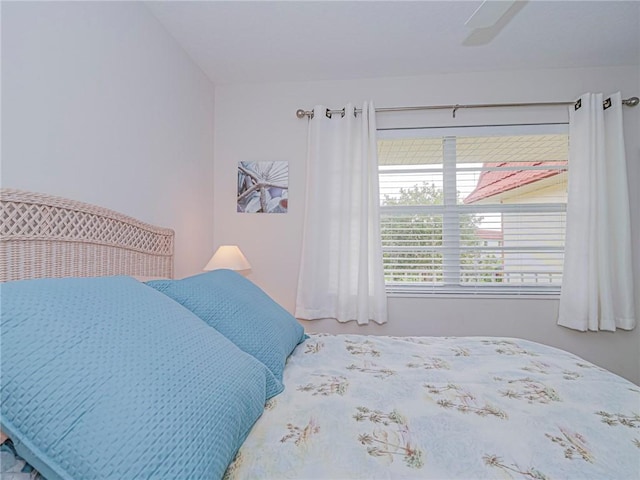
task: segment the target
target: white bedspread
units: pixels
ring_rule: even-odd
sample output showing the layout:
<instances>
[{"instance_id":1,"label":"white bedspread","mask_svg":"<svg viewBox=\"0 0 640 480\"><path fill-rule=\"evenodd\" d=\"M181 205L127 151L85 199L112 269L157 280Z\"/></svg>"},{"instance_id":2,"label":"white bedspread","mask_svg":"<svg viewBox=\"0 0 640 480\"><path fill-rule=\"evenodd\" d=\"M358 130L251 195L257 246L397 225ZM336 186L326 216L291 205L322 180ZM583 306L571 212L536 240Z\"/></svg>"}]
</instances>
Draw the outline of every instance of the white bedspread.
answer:
<instances>
[{"instance_id":1,"label":"white bedspread","mask_svg":"<svg viewBox=\"0 0 640 480\"><path fill-rule=\"evenodd\" d=\"M640 387L566 352L520 339L483 338L385 337L316 334L298 346L289 360L284 374L285 391L270 401L224 477L230 479L394 479L409 478L432 479L640 479Z\"/></svg>"}]
</instances>

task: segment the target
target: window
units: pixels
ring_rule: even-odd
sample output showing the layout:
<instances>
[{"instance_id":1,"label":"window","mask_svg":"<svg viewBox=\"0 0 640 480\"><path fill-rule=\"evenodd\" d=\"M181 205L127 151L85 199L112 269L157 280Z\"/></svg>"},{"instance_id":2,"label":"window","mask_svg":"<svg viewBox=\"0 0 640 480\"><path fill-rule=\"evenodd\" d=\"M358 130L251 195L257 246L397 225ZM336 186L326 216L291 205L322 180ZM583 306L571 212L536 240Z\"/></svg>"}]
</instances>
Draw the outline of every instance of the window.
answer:
<instances>
[{"instance_id":1,"label":"window","mask_svg":"<svg viewBox=\"0 0 640 480\"><path fill-rule=\"evenodd\" d=\"M386 285L389 293L558 294L562 280L567 182L568 134L566 125L519 125L515 126L381 130L378 142L382 243Z\"/></svg>"}]
</instances>

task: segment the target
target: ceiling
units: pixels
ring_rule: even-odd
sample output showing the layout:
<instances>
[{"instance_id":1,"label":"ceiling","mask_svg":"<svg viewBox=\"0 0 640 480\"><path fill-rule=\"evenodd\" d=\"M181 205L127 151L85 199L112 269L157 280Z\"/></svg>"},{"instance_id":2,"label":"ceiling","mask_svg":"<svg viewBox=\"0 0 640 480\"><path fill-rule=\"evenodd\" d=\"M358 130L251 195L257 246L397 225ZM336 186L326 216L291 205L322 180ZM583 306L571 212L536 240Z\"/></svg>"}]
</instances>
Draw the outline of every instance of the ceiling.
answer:
<instances>
[{"instance_id":1,"label":"ceiling","mask_svg":"<svg viewBox=\"0 0 640 480\"><path fill-rule=\"evenodd\" d=\"M553 1L531 0L520 5L503 27L491 42L478 46L462 45L470 32L464 23L482 2L478 1L181 1L145 2L150 10L215 84L353 79L477 71L632 65L640 65L640 1Z\"/></svg>"}]
</instances>

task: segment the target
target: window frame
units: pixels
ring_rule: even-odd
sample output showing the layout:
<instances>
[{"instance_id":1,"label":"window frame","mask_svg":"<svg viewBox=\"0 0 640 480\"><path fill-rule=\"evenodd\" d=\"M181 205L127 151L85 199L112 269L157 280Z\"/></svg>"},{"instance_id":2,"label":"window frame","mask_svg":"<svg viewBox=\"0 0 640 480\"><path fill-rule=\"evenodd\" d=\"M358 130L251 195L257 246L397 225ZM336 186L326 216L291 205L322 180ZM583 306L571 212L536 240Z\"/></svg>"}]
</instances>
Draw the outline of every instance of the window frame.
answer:
<instances>
[{"instance_id":1,"label":"window frame","mask_svg":"<svg viewBox=\"0 0 640 480\"><path fill-rule=\"evenodd\" d=\"M461 271L460 257L465 248L460 246L459 215L465 213L481 213L489 211L499 213L517 212L522 213L566 213L566 203L492 204L460 205L457 200L457 169L455 143L458 136L492 136L562 134L569 136L568 122L554 123L485 125L434 127L382 128L377 130L377 140L412 138L437 138L450 139L443 142L443 161L442 165L444 201L443 205L398 206L380 205L380 216L391 213L423 213L429 215L442 215L443 224L442 247L432 247L434 251L441 250L443 257L443 277L448 280L441 285L410 283L384 283L388 297L477 298L544 298L555 299L559 298L561 285L539 285L534 287L527 285L465 285L460 283ZM504 250L504 246L495 248ZM561 250L564 254L564 243Z\"/></svg>"}]
</instances>

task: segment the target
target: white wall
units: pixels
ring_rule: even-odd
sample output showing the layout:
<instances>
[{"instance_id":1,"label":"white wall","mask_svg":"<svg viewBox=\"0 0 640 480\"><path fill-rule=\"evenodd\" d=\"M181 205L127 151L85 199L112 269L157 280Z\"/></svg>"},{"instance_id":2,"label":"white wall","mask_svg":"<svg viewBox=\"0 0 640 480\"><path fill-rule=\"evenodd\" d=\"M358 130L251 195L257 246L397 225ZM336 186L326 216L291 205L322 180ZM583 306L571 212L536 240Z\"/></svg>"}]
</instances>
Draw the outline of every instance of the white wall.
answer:
<instances>
[{"instance_id":1,"label":"white wall","mask_svg":"<svg viewBox=\"0 0 640 480\"><path fill-rule=\"evenodd\" d=\"M318 103L337 109L347 102L358 104L371 98L378 107L411 105L553 101L571 101L585 91L622 92L624 96L640 95L640 72L637 66L600 69L576 69L518 72L501 72L360 80L295 83L229 85L216 87L214 214L214 239L216 244L239 244L254 268L249 277L289 310L294 307L303 222L307 121L295 118L296 108L310 109ZM307 330L316 331L404 335L500 335L526 338L564 348L630 379L640 384L640 327L631 332L601 333L578 333L556 325L557 299L429 299L390 298L390 319L388 325L360 327L351 323L342 325L332 320L304 322ZM290 164L289 214L240 214L235 211L236 170L238 161L262 161L285 160ZM378 115L378 127L406 126L459 125L482 123L568 121L566 108L536 108L521 111L507 110L458 111L455 121L448 111ZM625 110L626 131L632 206L640 205L640 107ZM633 208L634 258L638 295L640 299L640 209Z\"/></svg>"},{"instance_id":2,"label":"white wall","mask_svg":"<svg viewBox=\"0 0 640 480\"><path fill-rule=\"evenodd\" d=\"M213 134L214 86L144 6L136 2L2 2L2 186L58 195L107 207L153 224L173 228L176 232L176 277L199 272L213 252Z\"/></svg>"}]
</instances>

